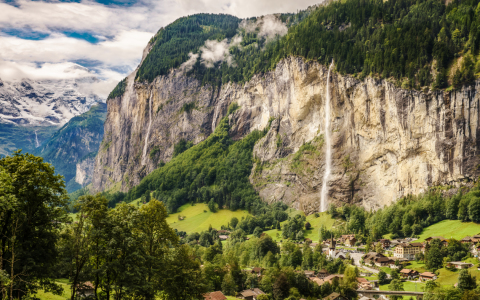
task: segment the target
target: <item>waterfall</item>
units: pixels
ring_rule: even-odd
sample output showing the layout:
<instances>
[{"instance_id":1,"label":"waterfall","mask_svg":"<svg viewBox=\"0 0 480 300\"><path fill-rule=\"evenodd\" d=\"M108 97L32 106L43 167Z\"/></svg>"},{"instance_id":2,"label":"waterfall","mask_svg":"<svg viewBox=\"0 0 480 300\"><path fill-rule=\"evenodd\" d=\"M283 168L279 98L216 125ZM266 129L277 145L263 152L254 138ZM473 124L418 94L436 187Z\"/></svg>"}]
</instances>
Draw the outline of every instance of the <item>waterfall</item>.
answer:
<instances>
[{"instance_id":1,"label":"waterfall","mask_svg":"<svg viewBox=\"0 0 480 300\"><path fill-rule=\"evenodd\" d=\"M326 159L325 157L326 164L321 193L321 197L320 210L322 213L328 209L328 198L327 200L328 192L328 185L327 187L329 177L331 172L331 159L332 153L331 144L332 144L331 140L330 117L330 78L331 70L334 64L333 59L328 71L326 92L325 115L325 130L326 152Z\"/></svg>"},{"instance_id":2,"label":"waterfall","mask_svg":"<svg viewBox=\"0 0 480 300\"><path fill-rule=\"evenodd\" d=\"M35 146L36 148L40 147L40 144L38 140L37 132L35 129Z\"/></svg>"},{"instance_id":3,"label":"waterfall","mask_svg":"<svg viewBox=\"0 0 480 300\"><path fill-rule=\"evenodd\" d=\"M150 93L149 102L149 123L145 140L143 152L142 161L142 165L145 165L146 163L146 154L148 146L148 141L150 133L152 121L152 93Z\"/></svg>"},{"instance_id":4,"label":"waterfall","mask_svg":"<svg viewBox=\"0 0 480 300\"><path fill-rule=\"evenodd\" d=\"M217 120L220 108L220 104L221 106L220 102L219 105L218 103L214 110L214 114L212 124L212 133L214 132L216 125L216 120Z\"/></svg>"}]
</instances>

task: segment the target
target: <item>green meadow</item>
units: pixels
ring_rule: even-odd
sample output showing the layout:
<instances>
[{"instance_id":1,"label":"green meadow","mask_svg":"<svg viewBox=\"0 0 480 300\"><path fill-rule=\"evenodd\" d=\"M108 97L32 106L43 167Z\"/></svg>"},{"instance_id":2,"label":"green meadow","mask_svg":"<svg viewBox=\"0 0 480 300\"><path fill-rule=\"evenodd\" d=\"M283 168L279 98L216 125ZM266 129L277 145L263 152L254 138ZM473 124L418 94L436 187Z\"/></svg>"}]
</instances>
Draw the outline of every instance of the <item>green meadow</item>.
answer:
<instances>
[{"instance_id":1,"label":"green meadow","mask_svg":"<svg viewBox=\"0 0 480 300\"><path fill-rule=\"evenodd\" d=\"M167 221L172 228L189 233L196 232L200 232L206 230L211 226L219 231L222 225L227 226L231 219L235 217L241 220L249 215L249 212L243 210L231 211L227 209L223 209L213 214L208 208L206 203L198 203L194 205L187 204L180 207L177 213L169 215ZM179 220L179 216L183 217L183 220Z\"/></svg>"},{"instance_id":2,"label":"green meadow","mask_svg":"<svg viewBox=\"0 0 480 300\"><path fill-rule=\"evenodd\" d=\"M433 236L441 236L447 239L454 238L458 240L462 239L466 236L471 236L480 233L480 225L472 222L462 222L458 220L444 220L428 227L423 230L418 241L421 242L427 238Z\"/></svg>"}]
</instances>

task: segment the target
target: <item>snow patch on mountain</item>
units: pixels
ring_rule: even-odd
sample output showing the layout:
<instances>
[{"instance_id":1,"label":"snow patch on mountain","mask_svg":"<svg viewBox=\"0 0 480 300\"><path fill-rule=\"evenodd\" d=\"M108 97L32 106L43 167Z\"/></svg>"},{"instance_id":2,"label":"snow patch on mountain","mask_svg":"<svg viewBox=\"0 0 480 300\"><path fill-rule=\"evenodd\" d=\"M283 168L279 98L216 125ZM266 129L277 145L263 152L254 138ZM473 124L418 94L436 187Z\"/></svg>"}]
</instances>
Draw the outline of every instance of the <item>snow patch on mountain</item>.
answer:
<instances>
[{"instance_id":1,"label":"snow patch on mountain","mask_svg":"<svg viewBox=\"0 0 480 300\"><path fill-rule=\"evenodd\" d=\"M73 117L79 115L88 111L92 105L98 102L104 102L105 99L93 93L91 87L101 81L92 74L92 76L80 78L59 79L46 79L40 80L24 79L20 81L13 81L9 82L0 80L0 123L6 123L27 126L60 126L65 124Z\"/></svg>"}]
</instances>

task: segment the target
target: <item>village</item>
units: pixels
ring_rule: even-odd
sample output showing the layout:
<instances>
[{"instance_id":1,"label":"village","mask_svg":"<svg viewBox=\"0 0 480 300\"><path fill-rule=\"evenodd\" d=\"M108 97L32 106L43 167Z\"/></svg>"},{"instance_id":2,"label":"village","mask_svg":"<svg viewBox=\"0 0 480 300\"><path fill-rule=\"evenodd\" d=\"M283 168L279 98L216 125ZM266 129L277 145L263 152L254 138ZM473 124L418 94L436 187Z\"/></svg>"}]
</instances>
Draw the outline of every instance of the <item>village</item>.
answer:
<instances>
[{"instance_id":1,"label":"village","mask_svg":"<svg viewBox=\"0 0 480 300\"><path fill-rule=\"evenodd\" d=\"M448 247L450 240L439 236L428 237L422 242L417 242L416 238L394 239L380 239L372 244L372 251L365 252L366 245L359 243L354 234L347 234L335 239L333 237L318 244L307 238L300 242L301 247L309 247L313 249L321 247L328 260L342 259L345 263L358 267L359 275L356 279L356 289L359 300L387 299L391 296L411 296L407 299L423 299L425 284L430 281L435 281L442 276L437 272L432 272L425 270L424 264L429 247L434 241L444 247ZM480 234L472 236L467 236L459 241L451 240L453 242L468 246L469 251L467 259L460 261L448 261L444 259L442 263L443 267L454 272L461 270L480 270L480 266L476 266L480 252ZM331 285L338 284L343 280L345 274L331 274L325 269L319 270L299 270L295 272L303 272L308 279L320 286L327 283ZM258 288L253 288L242 291L237 295L236 299L255 300L269 299L261 297L266 294ZM402 281L402 288L395 290L388 290L380 289L381 285L392 280ZM229 299L219 291L205 294L205 300L224 300ZM262 277L265 269L260 267L253 267L242 271ZM345 300L350 299L340 294L335 292L322 299L327 300ZM228 240L228 231L222 230L219 238L224 241ZM413 286L413 291L403 287L404 285ZM453 285L457 289L458 281Z\"/></svg>"}]
</instances>

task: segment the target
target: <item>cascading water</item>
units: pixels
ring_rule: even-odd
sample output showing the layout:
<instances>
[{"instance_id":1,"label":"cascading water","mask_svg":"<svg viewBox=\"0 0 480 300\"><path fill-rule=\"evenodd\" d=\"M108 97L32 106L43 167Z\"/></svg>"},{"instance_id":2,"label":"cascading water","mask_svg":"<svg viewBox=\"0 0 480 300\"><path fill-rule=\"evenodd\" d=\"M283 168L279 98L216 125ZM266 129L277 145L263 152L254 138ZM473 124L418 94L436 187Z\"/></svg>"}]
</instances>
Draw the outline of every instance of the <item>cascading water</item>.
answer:
<instances>
[{"instance_id":1,"label":"cascading water","mask_svg":"<svg viewBox=\"0 0 480 300\"><path fill-rule=\"evenodd\" d=\"M40 144L38 140L37 132L35 129L35 146L36 148L40 147Z\"/></svg>"},{"instance_id":2,"label":"cascading water","mask_svg":"<svg viewBox=\"0 0 480 300\"><path fill-rule=\"evenodd\" d=\"M331 171L331 158L332 154L331 143L330 117L330 78L331 70L334 64L333 59L329 68L327 78L326 96L325 113L325 130L326 152L326 159L325 157L326 164L321 194L320 212L325 212L328 208L328 198L327 200L328 192L328 181Z\"/></svg>"},{"instance_id":3,"label":"cascading water","mask_svg":"<svg viewBox=\"0 0 480 300\"><path fill-rule=\"evenodd\" d=\"M151 127L152 121L152 93L150 93L149 102L149 123L145 140L143 152L142 161L142 165L145 165L146 163L146 154L148 146L148 141Z\"/></svg>"},{"instance_id":4,"label":"cascading water","mask_svg":"<svg viewBox=\"0 0 480 300\"><path fill-rule=\"evenodd\" d=\"M215 107L214 114L214 115L212 123L212 133L215 129L216 125L216 120L217 120L220 108L220 103Z\"/></svg>"}]
</instances>

